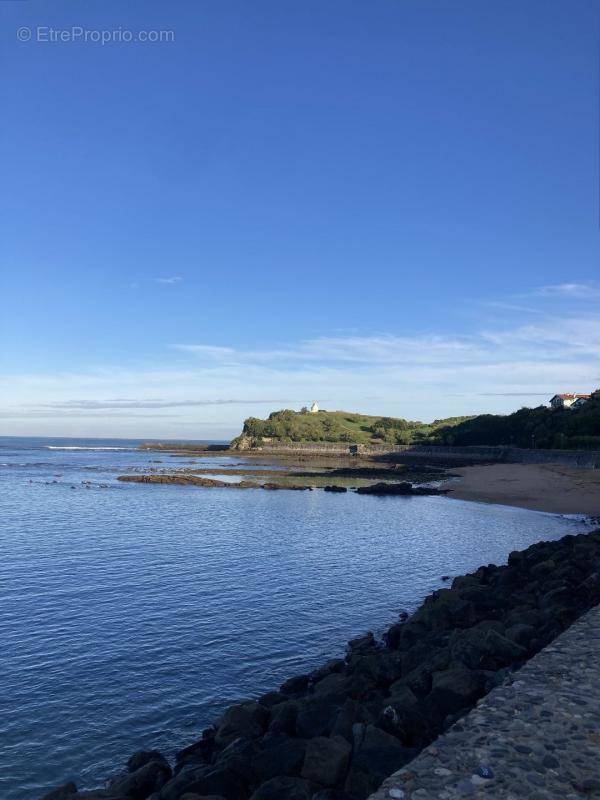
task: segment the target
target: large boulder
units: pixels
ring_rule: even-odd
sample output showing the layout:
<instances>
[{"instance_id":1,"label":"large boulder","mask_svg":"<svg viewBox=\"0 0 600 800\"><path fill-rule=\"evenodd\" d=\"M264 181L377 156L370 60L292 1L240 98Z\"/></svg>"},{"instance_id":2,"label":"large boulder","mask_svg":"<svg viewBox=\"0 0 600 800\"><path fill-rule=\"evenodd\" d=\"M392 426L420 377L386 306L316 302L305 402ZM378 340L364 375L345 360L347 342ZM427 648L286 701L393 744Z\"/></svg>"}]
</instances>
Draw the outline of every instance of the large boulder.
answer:
<instances>
[{"instance_id":1,"label":"large boulder","mask_svg":"<svg viewBox=\"0 0 600 800\"><path fill-rule=\"evenodd\" d=\"M265 731L269 716L269 710L263 705L257 702L252 701L232 706L226 710L217 723L217 731L215 737L216 744L220 746L228 744L237 738L242 737L250 739L259 737Z\"/></svg>"},{"instance_id":2,"label":"large boulder","mask_svg":"<svg viewBox=\"0 0 600 800\"><path fill-rule=\"evenodd\" d=\"M276 777L262 784L251 796L250 800L310 800L311 796L310 784L305 780L301 778L289 777Z\"/></svg>"},{"instance_id":3,"label":"large boulder","mask_svg":"<svg viewBox=\"0 0 600 800\"><path fill-rule=\"evenodd\" d=\"M354 724L362 722L376 722L377 713L369 706L365 705L354 699L347 699L338 712L331 730L331 736L341 736L351 744L353 741L353 728Z\"/></svg>"},{"instance_id":4,"label":"large boulder","mask_svg":"<svg viewBox=\"0 0 600 800\"><path fill-rule=\"evenodd\" d=\"M205 768L184 770L168 782L162 789L160 793L160 800L178 800L183 793L195 793L201 796L210 795L222 796L227 800L244 800L247 795L244 782L238 775L224 767L217 766L213 768Z\"/></svg>"},{"instance_id":5,"label":"large boulder","mask_svg":"<svg viewBox=\"0 0 600 800\"><path fill-rule=\"evenodd\" d=\"M180 800L226 800L222 796L214 795L204 795L202 796L196 793L186 793L181 796Z\"/></svg>"},{"instance_id":6,"label":"large boulder","mask_svg":"<svg viewBox=\"0 0 600 800\"><path fill-rule=\"evenodd\" d=\"M508 627L505 632L506 638L529 651L531 647L531 642L535 639L536 633L535 627L531 625L521 623L517 623Z\"/></svg>"},{"instance_id":7,"label":"large boulder","mask_svg":"<svg viewBox=\"0 0 600 800\"><path fill-rule=\"evenodd\" d=\"M150 751L138 751L129 758L127 762L127 766L128 772L132 773L151 762L161 763L168 767L169 767L168 760L158 751L152 750Z\"/></svg>"},{"instance_id":8,"label":"large boulder","mask_svg":"<svg viewBox=\"0 0 600 800\"><path fill-rule=\"evenodd\" d=\"M201 765L210 763L215 749L215 736L216 730L213 727L205 729L202 733L202 738L176 753L176 765L175 772L178 772L184 765L189 764Z\"/></svg>"},{"instance_id":9,"label":"large boulder","mask_svg":"<svg viewBox=\"0 0 600 800\"><path fill-rule=\"evenodd\" d=\"M271 717L268 730L274 733L294 734L296 730L296 719L301 706L300 701L293 700L289 700L276 706L271 709Z\"/></svg>"},{"instance_id":10,"label":"large boulder","mask_svg":"<svg viewBox=\"0 0 600 800\"><path fill-rule=\"evenodd\" d=\"M353 797L364 798L377 789L384 779L407 763L417 752L413 749L404 747L398 739L373 725L357 724L354 727L354 752L349 771L345 783L345 790Z\"/></svg>"},{"instance_id":11,"label":"large boulder","mask_svg":"<svg viewBox=\"0 0 600 800\"><path fill-rule=\"evenodd\" d=\"M329 675L343 672L345 668L345 661L341 659L331 659L323 665L314 670L310 675L310 679L314 685Z\"/></svg>"},{"instance_id":12,"label":"large boulder","mask_svg":"<svg viewBox=\"0 0 600 800\"><path fill-rule=\"evenodd\" d=\"M304 692L307 688L310 682L310 675L301 675L290 678L283 683L280 688L280 692L287 695L292 695Z\"/></svg>"},{"instance_id":13,"label":"large boulder","mask_svg":"<svg viewBox=\"0 0 600 800\"><path fill-rule=\"evenodd\" d=\"M252 765L254 758L259 751L260 747L259 740L251 740L240 738L235 740L216 755L213 764L221 769L225 769L237 775L246 783L252 782L254 774Z\"/></svg>"},{"instance_id":14,"label":"large boulder","mask_svg":"<svg viewBox=\"0 0 600 800\"><path fill-rule=\"evenodd\" d=\"M349 671L352 675L359 676L362 682L366 680L377 686L387 686L400 677L402 670L400 658L398 654L389 650L379 650L364 653L354 656L349 662Z\"/></svg>"},{"instance_id":15,"label":"large boulder","mask_svg":"<svg viewBox=\"0 0 600 800\"><path fill-rule=\"evenodd\" d=\"M307 743L305 757L301 775L304 779L326 786L335 786L344 779L347 769L352 748L346 740L340 736L333 736L332 738L316 737Z\"/></svg>"},{"instance_id":16,"label":"large boulder","mask_svg":"<svg viewBox=\"0 0 600 800\"><path fill-rule=\"evenodd\" d=\"M157 761L149 761L134 771L110 781L107 788L116 795L122 795L133 800L146 800L151 794L160 790L171 777L172 773L171 769L164 759Z\"/></svg>"},{"instance_id":17,"label":"large boulder","mask_svg":"<svg viewBox=\"0 0 600 800\"><path fill-rule=\"evenodd\" d=\"M94 790L84 790L68 796L68 800L131 800L127 796L119 794L118 795L107 789L96 789Z\"/></svg>"},{"instance_id":18,"label":"large boulder","mask_svg":"<svg viewBox=\"0 0 600 800\"><path fill-rule=\"evenodd\" d=\"M349 695L351 688L351 681L348 676L340 673L332 673L318 681L314 686L314 695L343 700Z\"/></svg>"},{"instance_id":19,"label":"large boulder","mask_svg":"<svg viewBox=\"0 0 600 800\"><path fill-rule=\"evenodd\" d=\"M268 708L272 707L287 700L287 697L280 692L276 691L272 691L265 694L258 698L258 702Z\"/></svg>"},{"instance_id":20,"label":"large boulder","mask_svg":"<svg viewBox=\"0 0 600 800\"><path fill-rule=\"evenodd\" d=\"M432 690L427 700L427 704L432 714L441 718L473 705L484 693L485 679L481 672L463 667L458 667L439 672L435 672L432 677Z\"/></svg>"},{"instance_id":21,"label":"large boulder","mask_svg":"<svg viewBox=\"0 0 600 800\"><path fill-rule=\"evenodd\" d=\"M252 767L257 783L261 784L277 776L299 776L304 761L307 743L304 739L281 736L274 737L271 741L268 735L263 742L263 749L254 756Z\"/></svg>"},{"instance_id":22,"label":"large boulder","mask_svg":"<svg viewBox=\"0 0 600 800\"><path fill-rule=\"evenodd\" d=\"M52 790L51 790L42 797L41 800L69 800L77 793L77 789L75 783L69 782Z\"/></svg>"},{"instance_id":23,"label":"large boulder","mask_svg":"<svg viewBox=\"0 0 600 800\"><path fill-rule=\"evenodd\" d=\"M180 800L226 800L222 796L214 795L205 795L201 796L196 793L186 793L181 796Z\"/></svg>"},{"instance_id":24,"label":"large boulder","mask_svg":"<svg viewBox=\"0 0 600 800\"><path fill-rule=\"evenodd\" d=\"M431 736L431 728L422 702L406 684L395 686L393 694L384 701L383 707L378 719L378 724L382 729L398 738L404 746L412 747L425 745Z\"/></svg>"},{"instance_id":25,"label":"large boulder","mask_svg":"<svg viewBox=\"0 0 600 800\"><path fill-rule=\"evenodd\" d=\"M365 634L349 641L347 647L347 660L357 653L364 653L377 648L377 643L373 633L370 631Z\"/></svg>"},{"instance_id":26,"label":"large boulder","mask_svg":"<svg viewBox=\"0 0 600 800\"><path fill-rule=\"evenodd\" d=\"M341 704L336 698L324 697L314 697L301 704L296 719L296 732L299 737L308 739L318 736L328 736L336 720Z\"/></svg>"}]
</instances>

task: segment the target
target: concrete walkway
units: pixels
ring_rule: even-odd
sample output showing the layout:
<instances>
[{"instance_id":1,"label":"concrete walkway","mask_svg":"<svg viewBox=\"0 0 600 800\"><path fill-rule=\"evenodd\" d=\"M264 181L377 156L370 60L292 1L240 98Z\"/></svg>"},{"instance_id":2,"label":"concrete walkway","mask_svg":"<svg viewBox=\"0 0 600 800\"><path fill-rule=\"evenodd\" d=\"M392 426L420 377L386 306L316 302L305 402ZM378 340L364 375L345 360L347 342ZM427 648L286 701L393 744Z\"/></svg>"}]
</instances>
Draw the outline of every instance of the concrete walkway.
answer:
<instances>
[{"instance_id":1,"label":"concrete walkway","mask_svg":"<svg viewBox=\"0 0 600 800\"><path fill-rule=\"evenodd\" d=\"M369 800L452 800L459 798L506 800L580 800L584 798L600 798L600 605L586 614L514 675L512 683L493 690L465 717L402 769L388 779Z\"/></svg>"}]
</instances>

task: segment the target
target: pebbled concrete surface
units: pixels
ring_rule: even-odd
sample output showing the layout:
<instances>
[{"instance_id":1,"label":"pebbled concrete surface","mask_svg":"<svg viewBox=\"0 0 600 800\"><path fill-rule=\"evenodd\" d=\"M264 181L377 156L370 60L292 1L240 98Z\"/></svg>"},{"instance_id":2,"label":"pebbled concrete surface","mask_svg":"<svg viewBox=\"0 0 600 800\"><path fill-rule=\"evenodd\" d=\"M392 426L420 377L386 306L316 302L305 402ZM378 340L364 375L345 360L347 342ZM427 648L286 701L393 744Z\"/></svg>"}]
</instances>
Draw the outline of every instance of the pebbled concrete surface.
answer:
<instances>
[{"instance_id":1,"label":"pebbled concrete surface","mask_svg":"<svg viewBox=\"0 0 600 800\"><path fill-rule=\"evenodd\" d=\"M476 707L412 761L388 779L369 800L454 800L460 798L506 800L578 800L582 798L600 798L600 605L586 614L512 676L512 683L496 688L480 701Z\"/></svg>"}]
</instances>

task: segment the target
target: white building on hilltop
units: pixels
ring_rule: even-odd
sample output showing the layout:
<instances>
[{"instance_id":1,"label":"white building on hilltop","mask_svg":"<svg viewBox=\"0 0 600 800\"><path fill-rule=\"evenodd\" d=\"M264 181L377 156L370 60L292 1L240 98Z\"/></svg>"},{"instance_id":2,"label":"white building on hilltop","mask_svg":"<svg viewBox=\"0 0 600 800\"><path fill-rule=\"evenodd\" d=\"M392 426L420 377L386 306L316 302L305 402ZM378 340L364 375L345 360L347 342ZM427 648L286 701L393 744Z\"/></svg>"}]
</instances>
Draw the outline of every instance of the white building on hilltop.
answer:
<instances>
[{"instance_id":1,"label":"white building on hilltop","mask_svg":"<svg viewBox=\"0 0 600 800\"><path fill-rule=\"evenodd\" d=\"M319 409L318 404L315 402L314 401L310 407L310 413L318 413Z\"/></svg>"}]
</instances>

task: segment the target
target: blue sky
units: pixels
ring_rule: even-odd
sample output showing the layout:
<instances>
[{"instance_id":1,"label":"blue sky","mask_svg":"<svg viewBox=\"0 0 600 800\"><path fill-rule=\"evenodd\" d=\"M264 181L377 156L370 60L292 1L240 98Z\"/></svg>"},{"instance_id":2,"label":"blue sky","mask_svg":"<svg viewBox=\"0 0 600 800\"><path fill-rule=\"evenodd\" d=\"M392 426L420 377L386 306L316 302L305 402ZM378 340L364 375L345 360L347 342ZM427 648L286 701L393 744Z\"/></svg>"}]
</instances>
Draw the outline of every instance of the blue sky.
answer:
<instances>
[{"instance_id":1,"label":"blue sky","mask_svg":"<svg viewBox=\"0 0 600 800\"><path fill-rule=\"evenodd\" d=\"M424 419L483 411L504 412L545 401L553 391L587 391L600 385L599 43L600 3L595 0L448 0L151 2L23 2L2 2L2 182L0 434L222 438L236 433L244 417L318 400L322 406ZM93 42L94 31L170 31L171 42ZM75 41L48 42L50 28L76 37ZM18 41L20 28L30 29L30 41Z\"/></svg>"}]
</instances>

